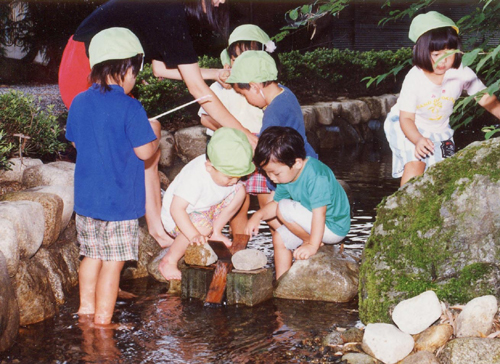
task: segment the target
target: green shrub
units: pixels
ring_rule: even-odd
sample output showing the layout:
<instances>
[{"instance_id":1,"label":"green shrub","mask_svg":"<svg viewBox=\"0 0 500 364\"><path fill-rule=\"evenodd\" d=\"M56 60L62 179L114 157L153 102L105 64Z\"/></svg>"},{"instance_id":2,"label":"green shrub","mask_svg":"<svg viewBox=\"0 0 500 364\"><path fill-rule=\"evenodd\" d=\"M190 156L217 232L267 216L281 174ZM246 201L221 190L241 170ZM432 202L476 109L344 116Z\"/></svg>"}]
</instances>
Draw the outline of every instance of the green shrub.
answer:
<instances>
[{"instance_id":1,"label":"green shrub","mask_svg":"<svg viewBox=\"0 0 500 364\"><path fill-rule=\"evenodd\" d=\"M13 144L6 141L5 134L1 129L0 131L0 170L10 170L11 161L10 163L8 160L9 156L14 146Z\"/></svg>"},{"instance_id":2,"label":"green shrub","mask_svg":"<svg viewBox=\"0 0 500 364\"><path fill-rule=\"evenodd\" d=\"M6 153L1 153L5 157L10 157L14 155L19 155L19 150L21 147L21 154L40 157L53 156L66 149L67 144L57 139L63 131L60 126L56 116L53 112L53 105L49 106L46 111L42 111L39 106L36 105L34 97L17 91L12 91L0 96L0 131L5 146L2 150ZM30 137L20 142L19 134Z\"/></svg>"}]
</instances>

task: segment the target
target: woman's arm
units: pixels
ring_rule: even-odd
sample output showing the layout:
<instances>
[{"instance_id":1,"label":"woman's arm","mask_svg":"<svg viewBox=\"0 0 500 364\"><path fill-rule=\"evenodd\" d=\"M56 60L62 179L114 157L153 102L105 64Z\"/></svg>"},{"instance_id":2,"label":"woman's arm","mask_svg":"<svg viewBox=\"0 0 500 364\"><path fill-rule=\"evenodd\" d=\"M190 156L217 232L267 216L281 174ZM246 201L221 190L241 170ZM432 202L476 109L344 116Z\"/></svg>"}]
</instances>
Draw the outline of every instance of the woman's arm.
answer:
<instances>
[{"instance_id":1,"label":"woman's arm","mask_svg":"<svg viewBox=\"0 0 500 364\"><path fill-rule=\"evenodd\" d=\"M177 80L183 80L178 68L167 68L165 63L157 60L152 60L152 70L155 77L172 79ZM222 86L226 88L230 88L230 85L224 83L229 75L229 71L226 69L215 69L199 68L201 75L204 80L215 80L219 82Z\"/></svg>"},{"instance_id":2,"label":"woman's arm","mask_svg":"<svg viewBox=\"0 0 500 364\"><path fill-rule=\"evenodd\" d=\"M238 129L244 132L254 148L256 146L258 138L252 134L249 130L243 127L239 121L235 119L223 105L212 90L208 86L203 79L198 64L194 63L195 64L186 64L178 66L179 71L191 95L196 99L206 95L213 95L208 100L204 100L201 104L206 112L214 119L223 126Z\"/></svg>"},{"instance_id":3,"label":"woman's arm","mask_svg":"<svg viewBox=\"0 0 500 364\"><path fill-rule=\"evenodd\" d=\"M490 95L487 93L483 95L483 96L479 101L478 103L484 108L498 119L500 119L500 102L495 95Z\"/></svg>"},{"instance_id":4,"label":"woman's arm","mask_svg":"<svg viewBox=\"0 0 500 364\"><path fill-rule=\"evenodd\" d=\"M415 145L415 157L421 159L419 158L424 158L430 153L432 154L434 150L434 146L433 142L429 139L424 137L418 130L415 123L415 113L400 111L400 122L401 128L406 137Z\"/></svg>"}]
</instances>

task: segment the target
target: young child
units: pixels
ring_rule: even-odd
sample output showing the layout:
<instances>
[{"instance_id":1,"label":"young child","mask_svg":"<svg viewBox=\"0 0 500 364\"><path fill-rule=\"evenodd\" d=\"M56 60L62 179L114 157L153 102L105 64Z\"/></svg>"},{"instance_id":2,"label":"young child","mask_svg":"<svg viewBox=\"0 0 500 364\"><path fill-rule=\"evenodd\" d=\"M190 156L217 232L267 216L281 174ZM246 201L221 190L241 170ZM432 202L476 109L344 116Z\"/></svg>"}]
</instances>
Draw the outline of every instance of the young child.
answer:
<instances>
[{"instance_id":1,"label":"young child","mask_svg":"<svg viewBox=\"0 0 500 364\"><path fill-rule=\"evenodd\" d=\"M485 86L469 67L463 67L461 63L461 52L451 53L460 49L461 45L456 24L449 18L435 11L415 16L410 26L409 38L416 43L413 50L413 67L406 76L397 102L388 115L384 125L386 135L393 153L393 163L392 174L394 178L401 177L401 187L411 178L423 174L428 167L454 154L453 130L448 123L455 102L461 95L464 90L471 95L483 90ZM500 117L500 104L496 98L486 93L479 101L480 105L498 118Z\"/></svg>"},{"instance_id":2,"label":"young child","mask_svg":"<svg viewBox=\"0 0 500 364\"><path fill-rule=\"evenodd\" d=\"M238 182L241 177L254 172L255 167L252 161L253 150L245 134L239 130L223 127L216 131L208 144L206 156L202 155L194 159L185 166L169 186L163 198L161 217L165 230L175 238L167 253L160 263L159 270L167 280L181 279L181 273L177 266L178 261L184 254L189 244L204 244L210 236L215 240L223 241L227 246L231 245L230 240L222 234L222 229L229 220L240 208L245 198L245 190L243 185Z\"/></svg>"},{"instance_id":3,"label":"young child","mask_svg":"<svg viewBox=\"0 0 500 364\"><path fill-rule=\"evenodd\" d=\"M95 314L94 323L103 325L110 324L119 288L120 273L125 261L138 259L138 247L139 241L138 218L145 214L145 191L144 160L150 158L158 148L161 125L156 121L149 121L141 104L127 95L135 85L136 77L141 68L144 52L139 40L130 30L123 28L110 28L100 32L93 37L89 47L89 57L91 69L90 79L94 83L88 90L76 96L69 111L66 136L73 144L77 151L75 174L75 203L77 235L80 246L80 254L84 256L79 270L80 300L79 314L87 315Z\"/></svg>"},{"instance_id":4,"label":"young child","mask_svg":"<svg viewBox=\"0 0 500 364\"><path fill-rule=\"evenodd\" d=\"M269 53L273 53L276 47L274 43L264 31L258 26L251 24L244 24L234 29L230 36L227 49L223 50L220 57L224 68L229 69L233 64L235 59L242 53L248 50L265 50ZM243 96L234 91L233 87L225 88L219 83L215 82L210 87L230 113L247 129L255 135L259 134L262 127L262 121L263 113L261 109L250 104L246 100ZM248 220L247 215L250 202L250 195L257 195L260 206L264 206L269 200L269 195L271 191L267 188L265 177L257 171L248 176L244 179L247 195L243 204L239 212L231 219L230 224L233 234L243 234L246 224ZM199 113L202 125L207 126L207 135L212 136L214 131L221 127L219 123L205 112L204 108L200 108Z\"/></svg>"},{"instance_id":5,"label":"young child","mask_svg":"<svg viewBox=\"0 0 500 364\"><path fill-rule=\"evenodd\" d=\"M350 206L346 193L336 179L331 169L315 158L307 157L303 138L294 128L273 126L265 130L261 135L255 151L254 160L255 165L262 169L277 186L273 201L269 203L263 208L253 214L247 225L246 234L253 235L258 233L260 221L277 217L282 225L276 230L273 239L276 278L279 279L291 266L293 258L302 260L307 259L315 254L322 243L331 244L340 242L350 230Z\"/></svg>"},{"instance_id":6,"label":"young child","mask_svg":"<svg viewBox=\"0 0 500 364\"><path fill-rule=\"evenodd\" d=\"M306 155L315 158L319 157L307 140L302 112L297 99L293 93L287 88L277 82L278 73L275 61L266 51L251 51L249 50L240 55L235 61L231 70L231 74L226 82L232 84L236 92L242 94L250 104L260 108L264 110L262 124L261 133L271 126L287 126L296 130L303 138L305 145Z\"/></svg>"}]
</instances>

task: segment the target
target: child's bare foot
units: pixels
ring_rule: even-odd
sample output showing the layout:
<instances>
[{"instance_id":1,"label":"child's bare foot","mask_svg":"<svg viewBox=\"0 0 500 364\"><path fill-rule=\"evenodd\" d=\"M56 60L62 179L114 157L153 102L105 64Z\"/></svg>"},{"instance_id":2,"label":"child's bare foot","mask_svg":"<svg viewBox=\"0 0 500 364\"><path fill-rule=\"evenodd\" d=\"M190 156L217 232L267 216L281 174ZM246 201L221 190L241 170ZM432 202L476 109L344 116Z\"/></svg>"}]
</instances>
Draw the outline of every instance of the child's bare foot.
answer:
<instances>
[{"instance_id":1,"label":"child's bare foot","mask_svg":"<svg viewBox=\"0 0 500 364\"><path fill-rule=\"evenodd\" d=\"M159 232L153 231L149 231L149 233L157 242L162 248L165 248L171 246L174 240L172 237L170 237L164 230Z\"/></svg>"},{"instance_id":2,"label":"child's bare foot","mask_svg":"<svg viewBox=\"0 0 500 364\"><path fill-rule=\"evenodd\" d=\"M159 270L166 280L181 280L181 271L178 269L177 264L173 264L166 262L162 260L159 264Z\"/></svg>"},{"instance_id":3,"label":"child's bare foot","mask_svg":"<svg viewBox=\"0 0 500 364\"><path fill-rule=\"evenodd\" d=\"M221 234L215 234L214 232L210 238L210 240L220 241L224 243L227 247L230 247L232 244L231 240L228 239L225 235Z\"/></svg>"}]
</instances>

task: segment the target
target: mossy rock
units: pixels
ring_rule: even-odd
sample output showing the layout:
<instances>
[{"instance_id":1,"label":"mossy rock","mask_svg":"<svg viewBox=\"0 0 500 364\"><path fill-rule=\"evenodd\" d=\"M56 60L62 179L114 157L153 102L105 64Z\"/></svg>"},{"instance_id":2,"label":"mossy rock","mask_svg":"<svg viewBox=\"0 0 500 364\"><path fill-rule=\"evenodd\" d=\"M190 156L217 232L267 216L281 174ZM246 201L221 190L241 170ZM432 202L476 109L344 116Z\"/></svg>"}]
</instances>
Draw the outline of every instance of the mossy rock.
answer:
<instances>
[{"instance_id":1,"label":"mossy rock","mask_svg":"<svg viewBox=\"0 0 500 364\"><path fill-rule=\"evenodd\" d=\"M427 290L434 290L440 299L451 304L462 304L477 296L492 294L500 298L500 197L500 138L474 143L452 157L428 169L424 175L413 180L383 201L378 207L377 218L364 250L360 272L359 305L360 318L364 323L377 322L391 322L390 311L401 300L415 296Z\"/></svg>"}]
</instances>

